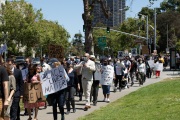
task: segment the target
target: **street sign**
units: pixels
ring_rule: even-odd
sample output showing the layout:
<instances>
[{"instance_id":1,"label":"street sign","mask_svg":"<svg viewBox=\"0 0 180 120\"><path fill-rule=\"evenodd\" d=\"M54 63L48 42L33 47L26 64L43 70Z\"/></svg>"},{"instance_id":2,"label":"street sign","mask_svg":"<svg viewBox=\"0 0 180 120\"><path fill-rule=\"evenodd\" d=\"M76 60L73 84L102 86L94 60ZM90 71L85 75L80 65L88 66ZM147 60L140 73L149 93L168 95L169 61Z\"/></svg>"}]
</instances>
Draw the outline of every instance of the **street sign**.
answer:
<instances>
[{"instance_id":1,"label":"street sign","mask_svg":"<svg viewBox=\"0 0 180 120\"><path fill-rule=\"evenodd\" d=\"M98 46L103 49L104 48L107 46L106 39L105 35L104 37L98 37Z\"/></svg>"}]
</instances>

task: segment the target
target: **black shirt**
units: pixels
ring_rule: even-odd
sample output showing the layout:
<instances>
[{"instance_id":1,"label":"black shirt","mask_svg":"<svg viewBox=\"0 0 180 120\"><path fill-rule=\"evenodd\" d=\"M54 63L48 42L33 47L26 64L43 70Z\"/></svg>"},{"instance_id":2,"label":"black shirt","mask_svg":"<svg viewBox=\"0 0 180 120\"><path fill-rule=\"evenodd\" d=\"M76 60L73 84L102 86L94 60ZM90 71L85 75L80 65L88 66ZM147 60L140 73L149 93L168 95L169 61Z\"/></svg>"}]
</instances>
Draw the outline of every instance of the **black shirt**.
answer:
<instances>
[{"instance_id":1,"label":"black shirt","mask_svg":"<svg viewBox=\"0 0 180 120\"><path fill-rule=\"evenodd\" d=\"M5 81L9 81L8 73L7 73L6 69L2 66L0 66L0 98L4 98L4 91L3 82Z\"/></svg>"}]
</instances>

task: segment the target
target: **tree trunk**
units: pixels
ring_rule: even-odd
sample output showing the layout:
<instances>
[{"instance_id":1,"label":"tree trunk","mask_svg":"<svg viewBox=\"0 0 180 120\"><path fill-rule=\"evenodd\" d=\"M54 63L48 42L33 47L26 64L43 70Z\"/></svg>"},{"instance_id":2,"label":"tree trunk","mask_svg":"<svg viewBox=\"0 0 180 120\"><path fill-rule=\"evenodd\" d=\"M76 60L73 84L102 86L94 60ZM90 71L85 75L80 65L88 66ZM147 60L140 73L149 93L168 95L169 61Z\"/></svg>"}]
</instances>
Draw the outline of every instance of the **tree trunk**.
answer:
<instances>
[{"instance_id":1,"label":"tree trunk","mask_svg":"<svg viewBox=\"0 0 180 120\"><path fill-rule=\"evenodd\" d=\"M109 10L106 9L107 6L104 6L103 1L104 0L83 0L84 8L84 13L82 15L83 21L84 19L85 33L85 52L86 52L90 54L94 54L93 37L93 31L92 22L93 18L92 20L93 16L92 18L93 14L94 4L97 2L102 5L101 6L101 7L106 18L107 18L111 15L110 14ZM91 3L88 2L92 1L91 2Z\"/></svg>"}]
</instances>

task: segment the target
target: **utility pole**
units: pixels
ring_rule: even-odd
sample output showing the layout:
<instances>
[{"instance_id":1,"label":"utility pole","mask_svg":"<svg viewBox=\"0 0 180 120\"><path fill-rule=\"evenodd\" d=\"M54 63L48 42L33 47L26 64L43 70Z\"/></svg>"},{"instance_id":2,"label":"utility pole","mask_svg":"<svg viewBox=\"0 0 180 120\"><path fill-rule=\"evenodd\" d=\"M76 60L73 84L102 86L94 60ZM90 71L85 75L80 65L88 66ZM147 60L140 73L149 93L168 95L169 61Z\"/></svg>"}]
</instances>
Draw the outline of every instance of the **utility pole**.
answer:
<instances>
[{"instance_id":1,"label":"utility pole","mask_svg":"<svg viewBox=\"0 0 180 120\"><path fill-rule=\"evenodd\" d=\"M168 23L167 25L167 49L168 47Z\"/></svg>"},{"instance_id":2,"label":"utility pole","mask_svg":"<svg viewBox=\"0 0 180 120\"><path fill-rule=\"evenodd\" d=\"M156 50L156 9L155 7L154 14L154 50Z\"/></svg>"}]
</instances>

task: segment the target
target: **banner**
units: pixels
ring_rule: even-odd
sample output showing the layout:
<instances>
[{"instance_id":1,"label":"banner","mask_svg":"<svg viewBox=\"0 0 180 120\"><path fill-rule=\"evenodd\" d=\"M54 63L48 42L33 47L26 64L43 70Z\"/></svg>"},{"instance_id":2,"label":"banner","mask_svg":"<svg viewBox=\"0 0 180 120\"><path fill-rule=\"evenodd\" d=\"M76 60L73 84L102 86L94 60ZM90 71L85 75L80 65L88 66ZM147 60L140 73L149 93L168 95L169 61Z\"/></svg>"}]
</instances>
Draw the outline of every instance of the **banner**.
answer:
<instances>
[{"instance_id":1,"label":"banner","mask_svg":"<svg viewBox=\"0 0 180 120\"><path fill-rule=\"evenodd\" d=\"M50 94L54 93L63 89L67 87L67 81L69 81L69 78L67 74L62 65L57 68L53 68L52 70L40 73L40 79L42 83L42 87L43 93L44 96Z\"/></svg>"},{"instance_id":2,"label":"banner","mask_svg":"<svg viewBox=\"0 0 180 120\"><path fill-rule=\"evenodd\" d=\"M118 51L118 55L117 58L123 58L124 54L124 52L122 51Z\"/></svg>"},{"instance_id":3,"label":"banner","mask_svg":"<svg viewBox=\"0 0 180 120\"><path fill-rule=\"evenodd\" d=\"M108 65L107 66L103 66L102 69L102 77L101 75L102 78L100 82L102 85L111 85L114 77L114 68L112 66Z\"/></svg>"},{"instance_id":4,"label":"banner","mask_svg":"<svg viewBox=\"0 0 180 120\"><path fill-rule=\"evenodd\" d=\"M33 103L45 101L47 99L43 96L41 84L39 83L26 83L28 82L24 83L24 93L23 100L24 102Z\"/></svg>"},{"instance_id":5,"label":"banner","mask_svg":"<svg viewBox=\"0 0 180 120\"><path fill-rule=\"evenodd\" d=\"M7 51L7 44L4 44L0 49L0 54L5 53L3 52Z\"/></svg>"},{"instance_id":6,"label":"banner","mask_svg":"<svg viewBox=\"0 0 180 120\"><path fill-rule=\"evenodd\" d=\"M28 68L24 69L21 70L23 80L26 80L28 72Z\"/></svg>"},{"instance_id":7,"label":"banner","mask_svg":"<svg viewBox=\"0 0 180 120\"><path fill-rule=\"evenodd\" d=\"M143 45L145 46L142 46L142 55L148 55L149 53L149 49L147 45Z\"/></svg>"},{"instance_id":8,"label":"banner","mask_svg":"<svg viewBox=\"0 0 180 120\"><path fill-rule=\"evenodd\" d=\"M94 74L95 80L101 80L101 64L99 63L95 63L95 66L96 70Z\"/></svg>"}]
</instances>

